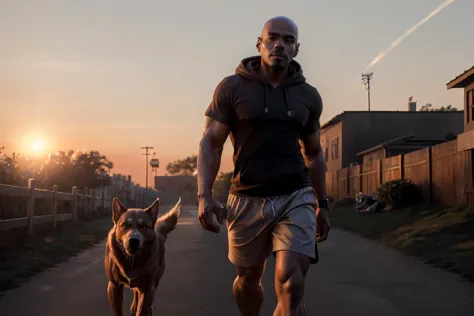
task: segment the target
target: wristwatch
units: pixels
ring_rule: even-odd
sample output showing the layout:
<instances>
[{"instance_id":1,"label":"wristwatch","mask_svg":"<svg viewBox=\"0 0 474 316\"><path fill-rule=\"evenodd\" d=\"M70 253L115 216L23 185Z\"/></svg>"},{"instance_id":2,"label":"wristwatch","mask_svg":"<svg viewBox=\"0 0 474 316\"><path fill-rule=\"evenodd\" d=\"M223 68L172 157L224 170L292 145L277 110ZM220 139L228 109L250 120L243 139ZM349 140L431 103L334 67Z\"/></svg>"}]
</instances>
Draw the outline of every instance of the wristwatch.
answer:
<instances>
[{"instance_id":1,"label":"wristwatch","mask_svg":"<svg viewBox=\"0 0 474 316\"><path fill-rule=\"evenodd\" d=\"M327 209L329 208L329 200L327 199L319 199L317 200L318 204L318 208Z\"/></svg>"}]
</instances>

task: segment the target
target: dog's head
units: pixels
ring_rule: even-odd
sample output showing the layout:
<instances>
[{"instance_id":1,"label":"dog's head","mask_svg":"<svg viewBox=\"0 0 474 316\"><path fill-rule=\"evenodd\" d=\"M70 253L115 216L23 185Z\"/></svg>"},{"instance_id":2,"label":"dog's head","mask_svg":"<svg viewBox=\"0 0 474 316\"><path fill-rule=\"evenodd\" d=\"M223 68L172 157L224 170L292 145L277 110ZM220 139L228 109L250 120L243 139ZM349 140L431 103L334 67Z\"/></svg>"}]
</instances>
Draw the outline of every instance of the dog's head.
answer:
<instances>
[{"instance_id":1,"label":"dog's head","mask_svg":"<svg viewBox=\"0 0 474 316\"><path fill-rule=\"evenodd\" d=\"M129 256L135 256L140 253L145 243L154 241L156 237L156 232L166 235L175 228L180 212L180 200L172 210L158 218L159 208L159 200L157 199L152 205L145 209L139 209L135 208L129 209L122 205L118 198L114 198L112 204L112 216L115 227L115 237Z\"/></svg>"}]
</instances>

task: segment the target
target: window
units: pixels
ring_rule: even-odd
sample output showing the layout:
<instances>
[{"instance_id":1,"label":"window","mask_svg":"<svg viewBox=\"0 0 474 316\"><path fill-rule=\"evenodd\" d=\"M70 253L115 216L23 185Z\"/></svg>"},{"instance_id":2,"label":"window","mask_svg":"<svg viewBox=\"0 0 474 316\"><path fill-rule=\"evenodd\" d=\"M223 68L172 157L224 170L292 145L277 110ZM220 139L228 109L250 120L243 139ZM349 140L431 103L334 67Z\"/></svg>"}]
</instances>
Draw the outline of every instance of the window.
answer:
<instances>
[{"instance_id":1,"label":"window","mask_svg":"<svg viewBox=\"0 0 474 316\"><path fill-rule=\"evenodd\" d=\"M470 89L472 90L467 91L466 96L466 101L467 119L467 123L474 120L474 89Z\"/></svg>"},{"instance_id":2,"label":"window","mask_svg":"<svg viewBox=\"0 0 474 316\"><path fill-rule=\"evenodd\" d=\"M335 160L339 158L339 142L339 138L336 138L336 139L332 141L332 146L331 150L332 154L332 160Z\"/></svg>"}]
</instances>

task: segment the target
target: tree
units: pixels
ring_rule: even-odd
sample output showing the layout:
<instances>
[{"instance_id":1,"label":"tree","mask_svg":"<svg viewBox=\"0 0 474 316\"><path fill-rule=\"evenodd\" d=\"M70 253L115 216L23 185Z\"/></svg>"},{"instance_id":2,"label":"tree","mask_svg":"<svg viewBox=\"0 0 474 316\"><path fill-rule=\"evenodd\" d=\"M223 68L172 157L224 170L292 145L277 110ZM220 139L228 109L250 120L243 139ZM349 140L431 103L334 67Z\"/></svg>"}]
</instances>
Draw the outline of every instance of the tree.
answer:
<instances>
[{"instance_id":1,"label":"tree","mask_svg":"<svg viewBox=\"0 0 474 316\"><path fill-rule=\"evenodd\" d=\"M440 108L433 108L431 103L427 103L421 107L419 111L434 112L442 112L457 111L457 108L452 106L453 105L443 106Z\"/></svg>"},{"instance_id":2,"label":"tree","mask_svg":"<svg viewBox=\"0 0 474 316\"><path fill-rule=\"evenodd\" d=\"M0 184L16 185L20 185L22 181L22 176L20 168L18 164L20 156L14 152L11 157L4 154L4 147L0 147Z\"/></svg>"},{"instance_id":3,"label":"tree","mask_svg":"<svg viewBox=\"0 0 474 316\"><path fill-rule=\"evenodd\" d=\"M197 157L198 156L194 155L193 156L189 156L183 159L176 160L173 162L168 163L166 169L170 175L193 175L194 173L197 169Z\"/></svg>"},{"instance_id":4,"label":"tree","mask_svg":"<svg viewBox=\"0 0 474 316\"><path fill-rule=\"evenodd\" d=\"M106 156L102 155L97 151L81 152L67 151L69 152L59 151L49 155L48 158L37 172L36 178L40 180L43 187L50 188L54 185L58 185L59 191L70 191L74 185L82 189L86 187L93 189L109 185L111 180L109 173L113 167L113 163L108 160Z\"/></svg>"}]
</instances>

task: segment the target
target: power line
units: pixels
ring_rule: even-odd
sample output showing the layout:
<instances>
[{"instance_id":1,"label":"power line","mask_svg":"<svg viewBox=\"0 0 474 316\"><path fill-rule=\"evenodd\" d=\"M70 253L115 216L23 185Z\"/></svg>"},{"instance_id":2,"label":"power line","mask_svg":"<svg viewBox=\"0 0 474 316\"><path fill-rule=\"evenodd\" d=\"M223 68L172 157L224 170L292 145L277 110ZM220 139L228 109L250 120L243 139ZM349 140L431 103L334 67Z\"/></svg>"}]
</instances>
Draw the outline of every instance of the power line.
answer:
<instances>
[{"instance_id":1,"label":"power line","mask_svg":"<svg viewBox=\"0 0 474 316\"><path fill-rule=\"evenodd\" d=\"M141 147L141 149L145 149L145 153L141 154L146 156L146 188L145 193L143 196L143 207L145 207L145 195L149 194L148 193L148 156L150 155L149 150L150 149L154 149L154 147L146 146L145 147Z\"/></svg>"},{"instance_id":2,"label":"power line","mask_svg":"<svg viewBox=\"0 0 474 316\"><path fill-rule=\"evenodd\" d=\"M361 79L365 87L368 92L368 111L372 110L371 109L370 102L370 82L373 76L373 72L369 72L371 73L362 73L362 77Z\"/></svg>"}]
</instances>

